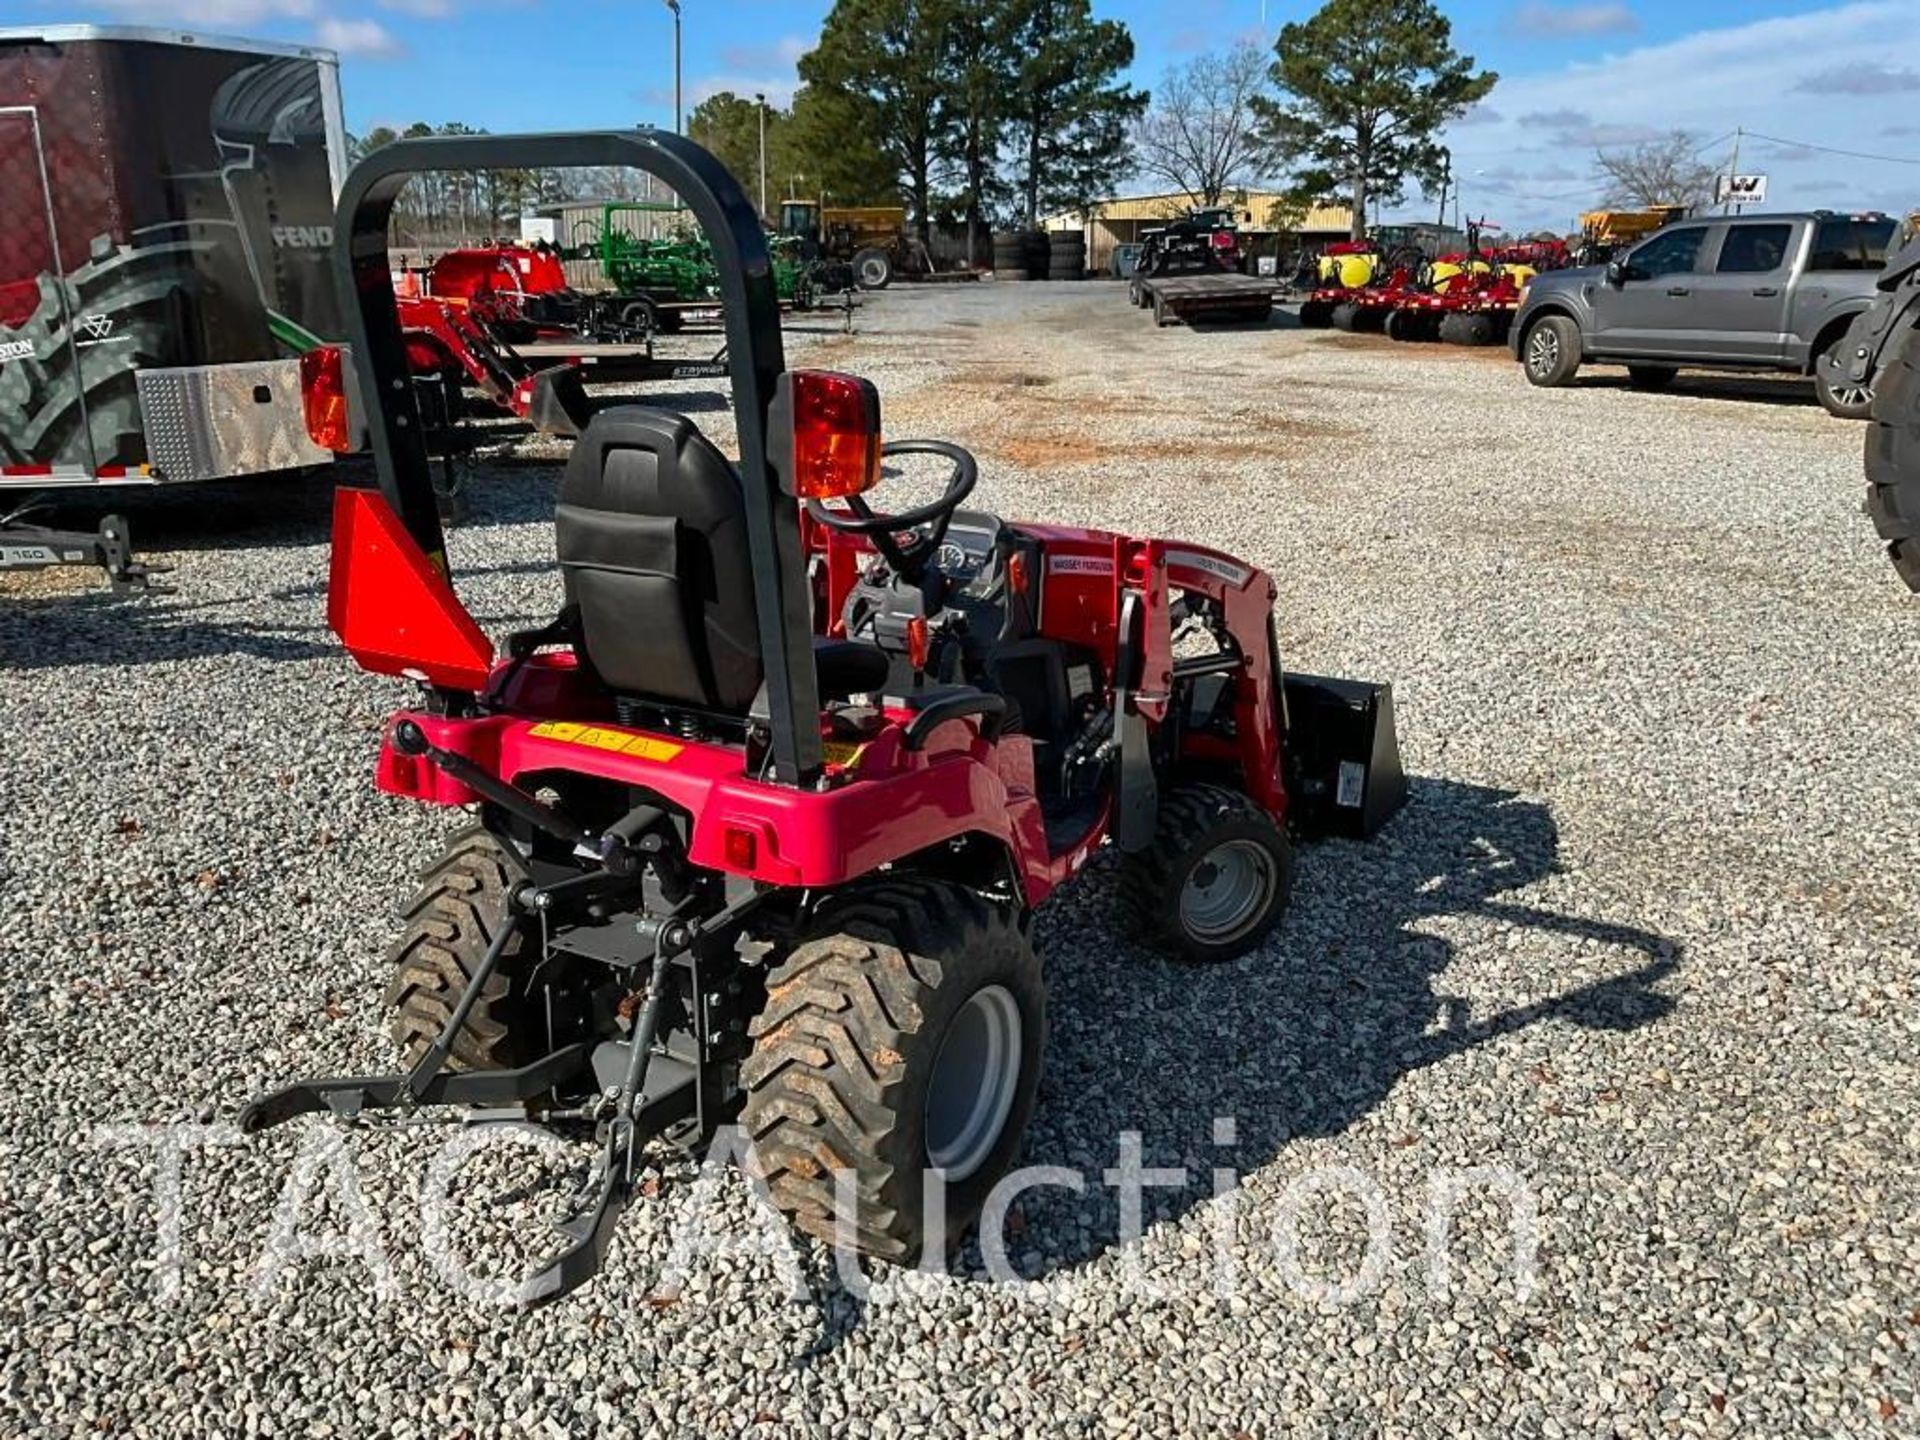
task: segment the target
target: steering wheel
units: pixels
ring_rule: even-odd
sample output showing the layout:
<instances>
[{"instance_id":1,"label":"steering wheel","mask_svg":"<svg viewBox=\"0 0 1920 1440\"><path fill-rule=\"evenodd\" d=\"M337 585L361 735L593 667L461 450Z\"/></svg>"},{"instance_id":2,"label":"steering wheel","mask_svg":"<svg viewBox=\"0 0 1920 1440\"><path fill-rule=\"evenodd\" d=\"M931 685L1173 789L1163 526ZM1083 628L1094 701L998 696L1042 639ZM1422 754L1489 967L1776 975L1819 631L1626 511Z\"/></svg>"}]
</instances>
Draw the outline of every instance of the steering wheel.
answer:
<instances>
[{"instance_id":1,"label":"steering wheel","mask_svg":"<svg viewBox=\"0 0 1920 1440\"><path fill-rule=\"evenodd\" d=\"M846 496L846 511L829 509L817 499L806 501L809 516L832 531L867 536L890 569L903 579L917 580L928 559L939 550L956 510L972 491L978 479L977 460L965 449L949 442L929 440L892 441L883 446L882 458L921 454L936 455L951 461L952 471L942 496L930 503L899 514L877 516L859 495ZM903 547L898 537L904 532L913 532L916 537Z\"/></svg>"}]
</instances>

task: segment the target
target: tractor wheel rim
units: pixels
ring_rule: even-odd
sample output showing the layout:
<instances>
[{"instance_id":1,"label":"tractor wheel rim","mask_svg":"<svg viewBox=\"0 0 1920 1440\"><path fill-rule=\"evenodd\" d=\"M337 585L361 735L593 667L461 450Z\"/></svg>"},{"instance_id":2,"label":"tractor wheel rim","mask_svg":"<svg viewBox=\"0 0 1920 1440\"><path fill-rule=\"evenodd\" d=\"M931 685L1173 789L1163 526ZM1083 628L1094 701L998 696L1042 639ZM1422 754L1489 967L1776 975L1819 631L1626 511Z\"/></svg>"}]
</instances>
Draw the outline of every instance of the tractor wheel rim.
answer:
<instances>
[{"instance_id":1,"label":"tractor wheel rim","mask_svg":"<svg viewBox=\"0 0 1920 1440\"><path fill-rule=\"evenodd\" d=\"M885 267L881 261L870 259L861 266L861 273L863 280L870 284L876 284L884 277Z\"/></svg>"},{"instance_id":2,"label":"tractor wheel rim","mask_svg":"<svg viewBox=\"0 0 1920 1440\"><path fill-rule=\"evenodd\" d=\"M1829 392L1838 404L1846 408L1863 408L1871 404L1873 397L1871 388L1864 386L1829 386Z\"/></svg>"},{"instance_id":3,"label":"tractor wheel rim","mask_svg":"<svg viewBox=\"0 0 1920 1440\"><path fill-rule=\"evenodd\" d=\"M1225 842L1210 852L1189 873L1181 893L1179 904L1182 927L1195 939L1211 944L1230 943L1255 926L1264 912L1276 880L1271 853L1252 839L1238 839Z\"/></svg>"},{"instance_id":4,"label":"tractor wheel rim","mask_svg":"<svg viewBox=\"0 0 1920 1440\"><path fill-rule=\"evenodd\" d=\"M925 1111L926 1146L929 1164L951 1182L963 1180L978 1171L997 1147L1018 1092L1022 1060L1023 1023L1017 1001L1005 986L989 985L974 993L954 1016L941 1043L928 1090Z\"/></svg>"},{"instance_id":5,"label":"tractor wheel rim","mask_svg":"<svg viewBox=\"0 0 1920 1440\"><path fill-rule=\"evenodd\" d=\"M1543 327L1534 332L1529 339L1529 365L1537 373L1544 373L1552 369L1559 359L1560 343L1557 336L1550 328Z\"/></svg>"}]
</instances>

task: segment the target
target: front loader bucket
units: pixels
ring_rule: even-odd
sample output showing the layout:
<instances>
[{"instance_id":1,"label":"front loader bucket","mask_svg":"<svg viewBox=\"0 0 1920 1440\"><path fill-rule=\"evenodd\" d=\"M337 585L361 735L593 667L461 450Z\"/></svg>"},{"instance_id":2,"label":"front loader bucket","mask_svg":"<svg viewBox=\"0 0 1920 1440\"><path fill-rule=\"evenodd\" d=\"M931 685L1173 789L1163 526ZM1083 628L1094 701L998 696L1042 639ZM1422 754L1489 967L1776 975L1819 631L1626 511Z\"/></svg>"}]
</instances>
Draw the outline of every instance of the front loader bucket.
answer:
<instances>
[{"instance_id":1,"label":"front loader bucket","mask_svg":"<svg viewBox=\"0 0 1920 1440\"><path fill-rule=\"evenodd\" d=\"M1359 839L1370 837L1404 804L1408 793L1396 733L1391 685L1288 673L1284 678L1283 696L1293 825L1307 836L1336 835Z\"/></svg>"}]
</instances>

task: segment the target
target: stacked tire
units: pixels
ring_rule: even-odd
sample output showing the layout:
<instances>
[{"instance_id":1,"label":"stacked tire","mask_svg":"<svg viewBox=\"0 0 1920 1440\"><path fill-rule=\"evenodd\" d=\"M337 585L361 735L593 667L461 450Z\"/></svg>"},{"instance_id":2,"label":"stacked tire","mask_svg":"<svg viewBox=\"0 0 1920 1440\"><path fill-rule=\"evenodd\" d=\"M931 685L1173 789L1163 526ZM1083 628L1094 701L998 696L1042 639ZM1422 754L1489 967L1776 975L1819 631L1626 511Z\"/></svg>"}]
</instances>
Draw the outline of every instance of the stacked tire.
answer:
<instances>
[{"instance_id":1,"label":"stacked tire","mask_svg":"<svg viewBox=\"0 0 1920 1440\"><path fill-rule=\"evenodd\" d=\"M1047 279L1055 281L1082 281L1086 274L1086 247L1084 231L1054 231L1049 234L1049 265Z\"/></svg>"},{"instance_id":2,"label":"stacked tire","mask_svg":"<svg viewBox=\"0 0 1920 1440\"><path fill-rule=\"evenodd\" d=\"M1047 278L1050 267L1051 250L1047 232L1039 229L1031 229L1020 232L1025 267L1028 279L1043 280Z\"/></svg>"},{"instance_id":3,"label":"stacked tire","mask_svg":"<svg viewBox=\"0 0 1920 1440\"><path fill-rule=\"evenodd\" d=\"M1000 231L992 235L993 274L996 280L1025 280L1029 278L1025 241L1020 232Z\"/></svg>"}]
</instances>

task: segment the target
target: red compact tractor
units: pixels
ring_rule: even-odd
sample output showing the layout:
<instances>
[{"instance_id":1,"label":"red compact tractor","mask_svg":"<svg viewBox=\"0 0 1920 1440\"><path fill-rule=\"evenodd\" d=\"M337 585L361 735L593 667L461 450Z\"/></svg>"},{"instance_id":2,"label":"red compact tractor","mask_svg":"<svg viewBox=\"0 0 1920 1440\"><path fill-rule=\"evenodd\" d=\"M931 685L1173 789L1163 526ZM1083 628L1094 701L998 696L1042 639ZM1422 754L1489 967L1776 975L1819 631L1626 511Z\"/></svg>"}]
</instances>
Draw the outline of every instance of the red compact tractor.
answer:
<instances>
[{"instance_id":1,"label":"red compact tractor","mask_svg":"<svg viewBox=\"0 0 1920 1440\"><path fill-rule=\"evenodd\" d=\"M520 1291L527 1302L562 1294L595 1271L649 1141L694 1148L737 1117L775 1202L804 1230L903 1263L937 1251L963 1232L1019 1151L1042 1064L1047 1010L1031 915L1110 841L1120 854L1127 934L1190 963L1228 960L1257 948L1287 907L1296 834L1370 834L1404 798L1389 687L1282 674L1268 575L1207 546L1022 522L965 509L977 465L957 444L882 441L877 392L853 375L786 370L765 236L741 188L708 152L674 135L640 132L405 141L379 150L352 172L339 205L340 268L379 488L341 490L335 519L329 621L359 665L420 687L386 728L376 773L382 791L473 814L401 913L388 1001L406 1068L389 1076L307 1080L259 1098L242 1116L249 1133L315 1111L343 1117L453 1105L596 1139L592 1191L555 1258ZM390 205L413 172L617 165L650 171L684 198L711 240L720 273L735 403L737 462L681 415L636 404L598 412L577 441L560 487L554 533L567 602L550 624L493 646L452 587L384 252ZM940 498L888 515L869 502L889 462L910 456L947 467Z\"/></svg>"}]
</instances>

